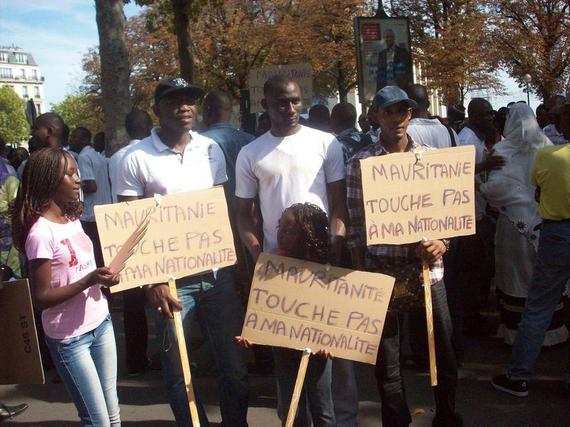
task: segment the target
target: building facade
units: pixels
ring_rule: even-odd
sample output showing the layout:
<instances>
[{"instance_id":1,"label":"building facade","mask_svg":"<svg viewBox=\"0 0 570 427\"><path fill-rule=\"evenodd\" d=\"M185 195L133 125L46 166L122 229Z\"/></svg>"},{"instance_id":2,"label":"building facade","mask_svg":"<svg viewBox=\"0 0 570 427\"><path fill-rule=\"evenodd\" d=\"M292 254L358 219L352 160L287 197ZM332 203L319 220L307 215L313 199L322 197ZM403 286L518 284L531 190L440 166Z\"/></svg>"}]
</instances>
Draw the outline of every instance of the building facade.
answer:
<instances>
[{"instance_id":1,"label":"building facade","mask_svg":"<svg viewBox=\"0 0 570 427\"><path fill-rule=\"evenodd\" d=\"M36 109L37 115L46 112L44 94L44 78L41 74L40 68L36 63L32 55L15 46L5 47L0 46L0 87L7 86L11 87L18 95L26 101L32 99Z\"/></svg>"}]
</instances>

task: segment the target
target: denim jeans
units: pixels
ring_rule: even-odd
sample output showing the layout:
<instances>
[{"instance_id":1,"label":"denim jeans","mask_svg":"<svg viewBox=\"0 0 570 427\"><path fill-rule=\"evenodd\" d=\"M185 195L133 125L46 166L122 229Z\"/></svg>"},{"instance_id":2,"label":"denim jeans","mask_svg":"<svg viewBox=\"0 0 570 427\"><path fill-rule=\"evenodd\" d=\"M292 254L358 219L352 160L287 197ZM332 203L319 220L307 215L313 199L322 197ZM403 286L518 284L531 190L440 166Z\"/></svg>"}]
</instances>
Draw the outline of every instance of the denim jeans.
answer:
<instances>
[{"instance_id":1,"label":"denim jeans","mask_svg":"<svg viewBox=\"0 0 570 427\"><path fill-rule=\"evenodd\" d=\"M114 332L110 314L96 329L79 336L65 339L53 339L46 336L46 341L54 364L76 407L83 426L111 426L116 427L121 425L120 414L117 392L117 356Z\"/></svg>"},{"instance_id":2,"label":"denim jeans","mask_svg":"<svg viewBox=\"0 0 570 427\"><path fill-rule=\"evenodd\" d=\"M411 422L410 412L406 400L402 375L400 369L400 343L398 313L389 311L386 318L376 365L375 372L382 404L382 426L387 427L397 427L408 426ZM443 422L454 419L457 378L457 365L451 341L452 327L447 302L444 282L440 281L432 286L432 298L438 385L433 388L435 400L437 418Z\"/></svg>"},{"instance_id":3,"label":"denim jeans","mask_svg":"<svg viewBox=\"0 0 570 427\"><path fill-rule=\"evenodd\" d=\"M313 423L314 427L336 427L333 401L332 397L331 360L312 355L310 358L302 390L294 423L294 427L308 427ZM278 392L278 414L284 426L291 402L302 353L301 351L283 348L274 347L273 351Z\"/></svg>"},{"instance_id":4,"label":"denim jeans","mask_svg":"<svg viewBox=\"0 0 570 427\"><path fill-rule=\"evenodd\" d=\"M217 368L222 422L224 427L242 427L247 425L248 392L247 369L244 350L235 344L234 337L240 335L243 322L243 309L234 287L232 270L228 268L218 271L215 278L212 272L185 278L177 282L178 299L184 308L181 313L187 346L190 341L191 329L196 318L199 323L203 334L206 338ZM191 422L186 391L173 321L157 317L157 336L160 342L162 368L170 404L179 427L192 426ZM201 427L209 426L205 412L195 391ZM159 314L153 310L155 316ZM190 348L188 354L191 359Z\"/></svg>"},{"instance_id":5,"label":"denim jeans","mask_svg":"<svg viewBox=\"0 0 570 427\"><path fill-rule=\"evenodd\" d=\"M512 356L510 364L507 370L507 376L514 380L527 380L531 377L534 365L542 346L546 332L551 321L556 306L559 302L570 276L570 220L562 221L549 221L545 220L542 225L539 241L539 245L531 284L522 317L512 350Z\"/></svg>"},{"instance_id":6,"label":"denim jeans","mask_svg":"<svg viewBox=\"0 0 570 427\"><path fill-rule=\"evenodd\" d=\"M332 388L336 426L339 427L356 427L359 407L358 395L358 391L353 361L345 359L335 358L332 362Z\"/></svg>"}]
</instances>

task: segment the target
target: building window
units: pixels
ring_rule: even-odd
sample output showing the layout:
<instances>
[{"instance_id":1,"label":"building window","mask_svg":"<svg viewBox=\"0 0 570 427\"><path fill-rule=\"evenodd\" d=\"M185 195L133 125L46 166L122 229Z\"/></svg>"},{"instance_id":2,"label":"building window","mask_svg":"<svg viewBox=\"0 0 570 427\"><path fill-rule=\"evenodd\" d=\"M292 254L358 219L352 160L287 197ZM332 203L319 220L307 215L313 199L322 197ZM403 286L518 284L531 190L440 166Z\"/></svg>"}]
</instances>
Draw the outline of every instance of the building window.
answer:
<instances>
[{"instance_id":1,"label":"building window","mask_svg":"<svg viewBox=\"0 0 570 427\"><path fill-rule=\"evenodd\" d=\"M0 61L3 62L8 62L8 53L6 52L0 52Z\"/></svg>"},{"instance_id":2,"label":"building window","mask_svg":"<svg viewBox=\"0 0 570 427\"><path fill-rule=\"evenodd\" d=\"M24 98L27 98L28 96L28 87L26 86L22 86L22 94Z\"/></svg>"},{"instance_id":3,"label":"building window","mask_svg":"<svg viewBox=\"0 0 570 427\"><path fill-rule=\"evenodd\" d=\"M1 68L0 66L0 78L13 78L12 69L10 68Z\"/></svg>"},{"instance_id":4,"label":"building window","mask_svg":"<svg viewBox=\"0 0 570 427\"><path fill-rule=\"evenodd\" d=\"M34 86L34 95L37 99L38 98L40 97L40 93L39 88L38 86Z\"/></svg>"},{"instance_id":5,"label":"building window","mask_svg":"<svg viewBox=\"0 0 570 427\"><path fill-rule=\"evenodd\" d=\"M38 115L42 114L41 107L41 105L40 104L36 104L36 111L37 115Z\"/></svg>"},{"instance_id":6,"label":"building window","mask_svg":"<svg viewBox=\"0 0 570 427\"><path fill-rule=\"evenodd\" d=\"M36 69L33 69L32 72L33 78L34 80L38 80L38 74Z\"/></svg>"},{"instance_id":7,"label":"building window","mask_svg":"<svg viewBox=\"0 0 570 427\"><path fill-rule=\"evenodd\" d=\"M15 55L15 59L17 63L23 64L27 64L27 55L22 53L16 53Z\"/></svg>"},{"instance_id":8,"label":"building window","mask_svg":"<svg viewBox=\"0 0 570 427\"><path fill-rule=\"evenodd\" d=\"M23 79L27 78L26 77L25 69L20 69L20 77Z\"/></svg>"}]
</instances>

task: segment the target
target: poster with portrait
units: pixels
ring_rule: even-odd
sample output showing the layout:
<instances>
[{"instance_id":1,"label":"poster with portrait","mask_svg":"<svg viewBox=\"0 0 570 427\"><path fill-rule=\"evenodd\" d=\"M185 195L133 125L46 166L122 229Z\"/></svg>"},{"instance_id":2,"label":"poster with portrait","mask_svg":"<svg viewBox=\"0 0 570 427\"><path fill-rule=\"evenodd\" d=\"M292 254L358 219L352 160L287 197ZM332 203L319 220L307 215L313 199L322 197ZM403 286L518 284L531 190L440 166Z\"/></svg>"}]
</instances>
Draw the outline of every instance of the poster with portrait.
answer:
<instances>
[{"instance_id":1,"label":"poster with portrait","mask_svg":"<svg viewBox=\"0 0 570 427\"><path fill-rule=\"evenodd\" d=\"M389 85L396 85L403 88L413 83L413 72L412 57L410 45L409 22L407 18L392 18L356 17L354 22L356 42L359 97L360 102L364 104L371 104L374 94L383 87Z\"/></svg>"}]
</instances>

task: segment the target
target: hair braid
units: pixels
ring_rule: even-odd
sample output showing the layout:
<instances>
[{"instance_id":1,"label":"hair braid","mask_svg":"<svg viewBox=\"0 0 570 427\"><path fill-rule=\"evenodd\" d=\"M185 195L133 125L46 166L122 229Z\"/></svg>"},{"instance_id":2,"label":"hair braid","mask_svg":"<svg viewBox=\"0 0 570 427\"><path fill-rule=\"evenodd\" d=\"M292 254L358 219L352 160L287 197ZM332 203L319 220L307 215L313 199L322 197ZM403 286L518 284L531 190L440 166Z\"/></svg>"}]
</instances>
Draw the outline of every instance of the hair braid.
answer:
<instances>
[{"instance_id":1,"label":"hair braid","mask_svg":"<svg viewBox=\"0 0 570 427\"><path fill-rule=\"evenodd\" d=\"M303 238L300 243L304 245L301 252L306 260L325 264L329 259L329 247L328 224L327 216L323 210L314 204L308 203L297 203L287 209L291 209L300 228L303 234Z\"/></svg>"}]
</instances>

